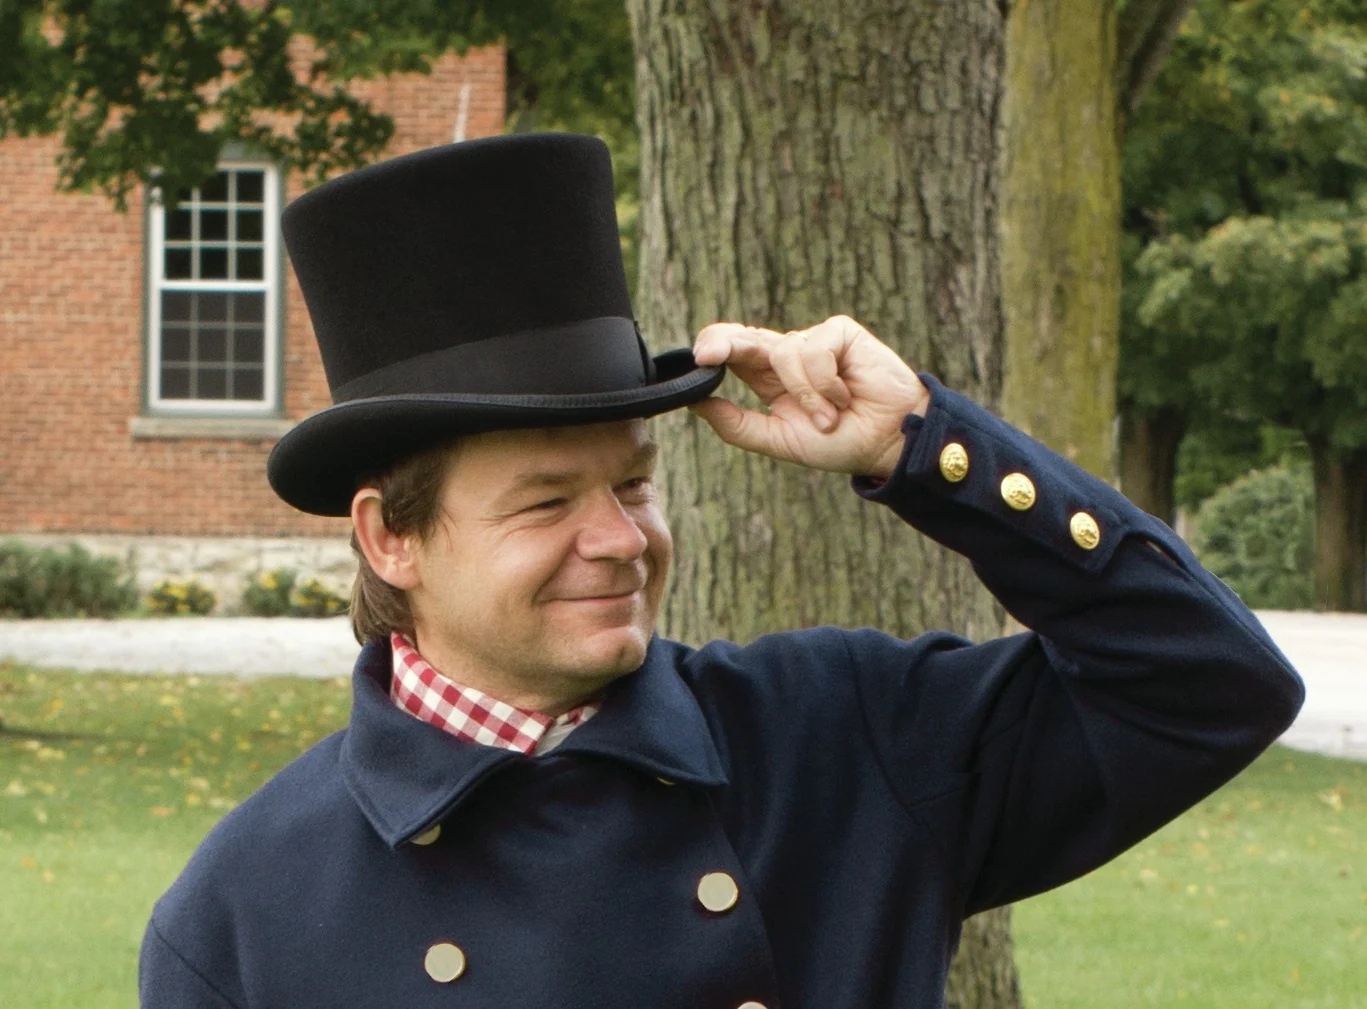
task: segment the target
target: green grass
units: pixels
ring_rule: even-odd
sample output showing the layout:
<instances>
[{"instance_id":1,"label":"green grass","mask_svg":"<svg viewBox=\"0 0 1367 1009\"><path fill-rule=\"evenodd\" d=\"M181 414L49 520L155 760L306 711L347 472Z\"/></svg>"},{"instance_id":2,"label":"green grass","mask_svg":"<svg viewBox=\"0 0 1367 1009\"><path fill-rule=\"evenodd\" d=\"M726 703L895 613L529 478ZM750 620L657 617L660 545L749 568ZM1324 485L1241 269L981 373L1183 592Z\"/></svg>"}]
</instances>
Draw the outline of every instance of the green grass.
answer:
<instances>
[{"instance_id":1,"label":"green grass","mask_svg":"<svg viewBox=\"0 0 1367 1009\"><path fill-rule=\"evenodd\" d=\"M1017 906L1014 915L1018 962L1029 1009L1346 1009L1367 1008L1367 764L1331 759L1275 747L1235 781L1126 854L1079 881Z\"/></svg>"},{"instance_id":2,"label":"green grass","mask_svg":"<svg viewBox=\"0 0 1367 1009\"><path fill-rule=\"evenodd\" d=\"M136 1005L136 960L142 934L152 906L214 822L304 748L345 723L351 699L348 682L265 679L255 681L39 671L0 662L0 1005L40 1009L130 1009Z\"/></svg>"},{"instance_id":3,"label":"green grass","mask_svg":"<svg viewBox=\"0 0 1367 1009\"><path fill-rule=\"evenodd\" d=\"M0 663L0 1005L38 1009L132 1009L136 1004L136 955L151 906L213 823L301 750L346 722L350 692L345 681L255 680L51 672ZM1274 749L1239 779L1130 853L1075 884L1018 906L1015 917L1018 958L1030 1009L1363 1009L1367 1004L1367 765Z\"/></svg>"}]
</instances>

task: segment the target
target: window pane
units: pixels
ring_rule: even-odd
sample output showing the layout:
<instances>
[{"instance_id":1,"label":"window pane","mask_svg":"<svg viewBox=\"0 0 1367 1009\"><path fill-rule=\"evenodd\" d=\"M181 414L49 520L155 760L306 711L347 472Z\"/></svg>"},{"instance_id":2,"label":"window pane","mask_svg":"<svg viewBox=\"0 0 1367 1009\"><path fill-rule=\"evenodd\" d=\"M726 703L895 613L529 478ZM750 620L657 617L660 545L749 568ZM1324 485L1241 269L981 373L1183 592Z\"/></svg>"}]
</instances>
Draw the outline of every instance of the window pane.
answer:
<instances>
[{"instance_id":1,"label":"window pane","mask_svg":"<svg viewBox=\"0 0 1367 1009\"><path fill-rule=\"evenodd\" d=\"M251 323L260 324L264 318L265 293L239 292L230 296L233 300L233 319L239 323Z\"/></svg>"},{"instance_id":2,"label":"window pane","mask_svg":"<svg viewBox=\"0 0 1367 1009\"><path fill-rule=\"evenodd\" d=\"M188 366L173 366L169 365L163 367L161 371L161 399L185 399L190 398L189 378L190 374Z\"/></svg>"},{"instance_id":3,"label":"window pane","mask_svg":"<svg viewBox=\"0 0 1367 1009\"><path fill-rule=\"evenodd\" d=\"M264 180L264 171L237 171L237 203L259 203L263 202Z\"/></svg>"},{"instance_id":4,"label":"window pane","mask_svg":"<svg viewBox=\"0 0 1367 1009\"><path fill-rule=\"evenodd\" d=\"M200 367L197 372L197 399L227 399L227 369L220 366L216 367Z\"/></svg>"},{"instance_id":5,"label":"window pane","mask_svg":"<svg viewBox=\"0 0 1367 1009\"><path fill-rule=\"evenodd\" d=\"M262 240L263 234L263 212L258 210L239 210L236 215L236 222L237 230L236 239L240 242L258 242Z\"/></svg>"},{"instance_id":6,"label":"window pane","mask_svg":"<svg viewBox=\"0 0 1367 1009\"><path fill-rule=\"evenodd\" d=\"M191 222L191 215L189 211L182 208L166 214L165 219L164 237L169 240L188 240L192 239Z\"/></svg>"},{"instance_id":7,"label":"window pane","mask_svg":"<svg viewBox=\"0 0 1367 1009\"><path fill-rule=\"evenodd\" d=\"M166 248L165 253L164 274L167 279L189 279L192 274L192 263L191 250L187 248Z\"/></svg>"},{"instance_id":8,"label":"window pane","mask_svg":"<svg viewBox=\"0 0 1367 1009\"><path fill-rule=\"evenodd\" d=\"M261 249L239 248L236 252L236 279L243 280L256 280L263 279L264 268L263 259L263 253Z\"/></svg>"},{"instance_id":9,"label":"window pane","mask_svg":"<svg viewBox=\"0 0 1367 1009\"><path fill-rule=\"evenodd\" d=\"M228 173L221 171L200 187L199 196L201 202L226 202L228 195Z\"/></svg>"},{"instance_id":10,"label":"window pane","mask_svg":"<svg viewBox=\"0 0 1367 1009\"><path fill-rule=\"evenodd\" d=\"M178 322L183 322L191 320L192 297L191 293L180 291L168 291L161 294L161 315L163 323Z\"/></svg>"},{"instance_id":11,"label":"window pane","mask_svg":"<svg viewBox=\"0 0 1367 1009\"><path fill-rule=\"evenodd\" d=\"M191 361L190 350L190 332L187 328L179 327L168 327L163 329L161 349L161 357L164 362L187 362Z\"/></svg>"},{"instance_id":12,"label":"window pane","mask_svg":"<svg viewBox=\"0 0 1367 1009\"><path fill-rule=\"evenodd\" d=\"M212 322L222 322L227 320L230 301L234 296L229 293L207 292L197 292L194 296L197 302L197 318L201 323Z\"/></svg>"},{"instance_id":13,"label":"window pane","mask_svg":"<svg viewBox=\"0 0 1367 1009\"><path fill-rule=\"evenodd\" d=\"M239 363L264 363L264 335L260 329L239 329L234 332L234 360Z\"/></svg>"},{"instance_id":14,"label":"window pane","mask_svg":"<svg viewBox=\"0 0 1367 1009\"><path fill-rule=\"evenodd\" d=\"M205 241L228 241L228 213L224 210L202 210L200 214L200 240Z\"/></svg>"},{"instance_id":15,"label":"window pane","mask_svg":"<svg viewBox=\"0 0 1367 1009\"><path fill-rule=\"evenodd\" d=\"M200 363L228 362L227 338L227 330L219 328L202 328L198 331L197 358Z\"/></svg>"},{"instance_id":16,"label":"window pane","mask_svg":"<svg viewBox=\"0 0 1367 1009\"><path fill-rule=\"evenodd\" d=\"M260 400L264 398L263 370L259 368L238 368L234 370L233 398L239 400Z\"/></svg>"},{"instance_id":17,"label":"window pane","mask_svg":"<svg viewBox=\"0 0 1367 1009\"><path fill-rule=\"evenodd\" d=\"M228 250L223 247L204 246L200 250L200 266L199 279L228 279Z\"/></svg>"}]
</instances>

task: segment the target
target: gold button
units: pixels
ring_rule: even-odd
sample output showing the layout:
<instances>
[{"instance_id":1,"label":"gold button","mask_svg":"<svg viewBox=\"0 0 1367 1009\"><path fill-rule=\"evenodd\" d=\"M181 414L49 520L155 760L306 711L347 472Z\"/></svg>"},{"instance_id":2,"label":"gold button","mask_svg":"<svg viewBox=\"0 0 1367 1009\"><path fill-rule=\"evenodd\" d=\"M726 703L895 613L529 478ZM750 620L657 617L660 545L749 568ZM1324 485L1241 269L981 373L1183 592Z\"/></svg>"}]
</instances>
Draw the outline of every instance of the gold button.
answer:
<instances>
[{"instance_id":1,"label":"gold button","mask_svg":"<svg viewBox=\"0 0 1367 1009\"><path fill-rule=\"evenodd\" d=\"M956 442L946 445L941 453L939 462L942 475L948 482L955 483L962 481L967 475L969 464L967 452L963 445Z\"/></svg>"},{"instance_id":2,"label":"gold button","mask_svg":"<svg viewBox=\"0 0 1367 1009\"><path fill-rule=\"evenodd\" d=\"M739 893L737 885L731 876L724 872L713 872L702 876L697 889L697 897L702 906L712 912L725 912L737 904Z\"/></svg>"},{"instance_id":3,"label":"gold button","mask_svg":"<svg viewBox=\"0 0 1367 1009\"><path fill-rule=\"evenodd\" d=\"M675 782L671 780L661 777L657 777L656 780L661 784L667 786L674 786Z\"/></svg>"},{"instance_id":4,"label":"gold button","mask_svg":"<svg viewBox=\"0 0 1367 1009\"><path fill-rule=\"evenodd\" d=\"M738 1009L766 1009L766 1007L761 1003L754 1001L747 1001L739 1006Z\"/></svg>"},{"instance_id":5,"label":"gold button","mask_svg":"<svg viewBox=\"0 0 1367 1009\"><path fill-rule=\"evenodd\" d=\"M425 968L430 977L437 982L446 983L459 978L465 971L466 959L462 950L454 944L443 942L432 945L427 952L425 959Z\"/></svg>"},{"instance_id":6,"label":"gold button","mask_svg":"<svg viewBox=\"0 0 1367 1009\"><path fill-rule=\"evenodd\" d=\"M1100 530L1094 518L1086 512L1078 512L1072 516L1070 523L1070 530L1073 538L1078 545L1084 549L1089 550L1095 549L1099 545L1100 539Z\"/></svg>"},{"instance_id":7,"label":"gold button","mask_svg":"<svg viewBox=\"0 0 1367 1009\"><path fill-rule=\"evenodd\" d=\"M433 843L439 838L441 831L441 825L438 824L411 839L413 844L425 846Z\"/></svg>"},{"instance_id":8,"label":"gold button","mask_svg":"<svg viewBox=\"0 0 1367 1009\"><path fill-rule=\"evenodd\" d=\"M1004 478L1001 485L1001 493L1003 498L1010 507L1016 510L1023 511L1027 510L1033 506L1036 500L1036 490L1034 485L1028 477L1021 473L1012 473Z\"/></svg>"}]
</instances>

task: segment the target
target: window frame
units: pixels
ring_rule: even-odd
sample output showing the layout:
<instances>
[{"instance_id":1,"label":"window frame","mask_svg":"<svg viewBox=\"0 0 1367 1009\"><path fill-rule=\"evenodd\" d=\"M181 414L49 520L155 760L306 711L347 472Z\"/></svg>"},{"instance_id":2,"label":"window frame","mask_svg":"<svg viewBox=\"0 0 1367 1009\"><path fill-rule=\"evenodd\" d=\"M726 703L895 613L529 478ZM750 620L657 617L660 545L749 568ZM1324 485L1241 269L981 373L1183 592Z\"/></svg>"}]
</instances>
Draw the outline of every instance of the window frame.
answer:
<instances>
[{"instance_id":1,"label":"window frame","mask_svg":"<svg viewBox=\"0 0 1367 1009\"><path fill-rule=\"evenodd\" d=\"M249 158L225 158L220 160L215 171L249 170L262 172L262 277L260 281L222 280L166 280L165 275L165 207L158 187L149 188L146 209L144 310L144 415L152 416L211 417L235 418L283 416L283 324L282 313L283 261L278 223L283 183L278 166L271 161ZM178 290L189 292L263 292L262 398L257 400L161 398L162 365L162 292Z\"/></svg>"}]
</instances>

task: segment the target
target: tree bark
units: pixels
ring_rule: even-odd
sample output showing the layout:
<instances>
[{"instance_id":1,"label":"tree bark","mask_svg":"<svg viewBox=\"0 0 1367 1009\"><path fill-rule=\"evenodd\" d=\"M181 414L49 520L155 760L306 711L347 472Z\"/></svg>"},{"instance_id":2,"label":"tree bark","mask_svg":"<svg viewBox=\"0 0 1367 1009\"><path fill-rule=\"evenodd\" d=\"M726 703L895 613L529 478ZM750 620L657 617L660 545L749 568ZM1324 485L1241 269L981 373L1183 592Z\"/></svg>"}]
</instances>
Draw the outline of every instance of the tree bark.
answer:
<instances>
[{"instance_id":1,"label":"tree bark","mask_svg":"<svg viewBox=\"0 0 1367 1009\"><path fill-rule=\"evenodd\" d=\"M1174 527L1176 519L1174 488L1177 452L1187 427L1187 420L1181 412L1172 408L1165 408L1153 414L1141 414L1131 406L1122 406L1120 412L1120 490L1136 505Z\"/></svg>"},{"instance_id":2,"label":"tree bark","mask_svg":"<svg viewBox=\"0 0 1367 1009\"><path fill-rule=\"evenodd\" d=\"M1115 479L1114 430L1120 282L1120 153L1115 82L1116 10L1110 0L1034 0L1016 5L1008 22L1001 259L1006 341L1003 415L1021 428L1102 479Z\"/></svg>"},{"instance_id":3,"label":"tree bark","mask_svg":"<svg viewBox=\"0 0 1367 1009\"><path fill-rule=\"evenodd\" d=\"M1001 5L985 0L947 6L934 0L809 0L740 4L718 0L629 0L637 59L637 100L642 149L638 315L655 348L688 345L699 327L715 320L738 320L781 329L803 327L842 311L860 320L910 361L992 408L1000 405L1002 330L998 276L997 164L1004 33ZM661 621L667 634L695 644L717 636L745 641L767 631L819 624L872 625L903 637L943 627L980 639L999 634L1003 615L964 562L906 528L889 511L859 502L845 481L728 449L686 411L658 421L666 451L660 474L676 536L675 582ZM1015 1009L1020 1003L1004 909L966 929L950 997L962 1009ZM725 392L740 395L733 378Z\"/></svg>"},{"instance_id":4,"label":"tree bark","mask_svg":"<svg viewBox=\"0 0 1367 1009\"><path fill-rule=\"evenodd\" d=\"M1322 441L1312 440L1311 445L1315 490L1315 597L1317 609L1344 612L1367 612L1367 448L1346 452L1334 449Z\"/></svg>"}]
</instances>

